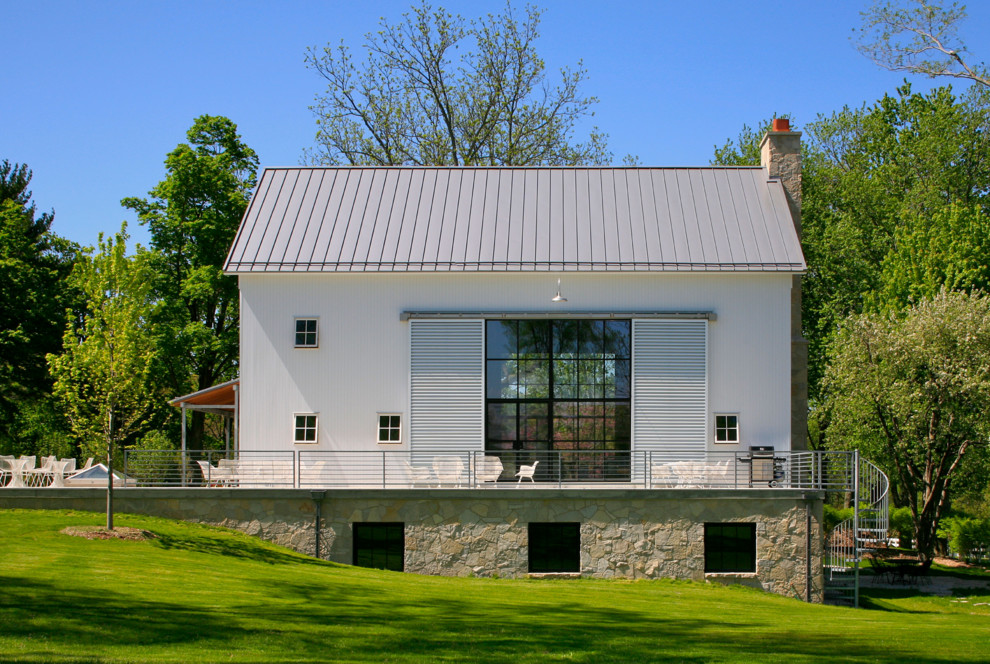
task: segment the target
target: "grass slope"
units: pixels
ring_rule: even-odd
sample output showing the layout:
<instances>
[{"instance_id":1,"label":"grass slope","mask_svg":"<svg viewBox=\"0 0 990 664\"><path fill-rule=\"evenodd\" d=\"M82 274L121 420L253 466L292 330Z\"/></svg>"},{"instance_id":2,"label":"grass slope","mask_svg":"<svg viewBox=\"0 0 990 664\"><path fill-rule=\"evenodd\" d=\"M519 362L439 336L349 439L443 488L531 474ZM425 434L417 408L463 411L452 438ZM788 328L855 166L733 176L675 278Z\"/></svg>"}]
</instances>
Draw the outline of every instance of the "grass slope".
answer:
<instances>
[{"instance_id":1,"label":"grass slope","mask_svg":"<svg viewBox=\"0 0 990 664\"><path fill-rule=\"evenodd\" d=\"M973 605L990 599L970 596L969 604L953 603L950 598L919 598L906 591L873 594L869 601L880 610L859 610L813 605L751 590L672 581L628 582L585 580L575 582L440 578L353 568L312 559L234 532L140 516L118 516L117 524L151 530L159 539L144 541L88 540L60 534L62 527L101 523L99 513L0 510L0 662L415 662L419 661L606 662L986 662L990 646L990 607Z\"/></svg>"}]
</instances>

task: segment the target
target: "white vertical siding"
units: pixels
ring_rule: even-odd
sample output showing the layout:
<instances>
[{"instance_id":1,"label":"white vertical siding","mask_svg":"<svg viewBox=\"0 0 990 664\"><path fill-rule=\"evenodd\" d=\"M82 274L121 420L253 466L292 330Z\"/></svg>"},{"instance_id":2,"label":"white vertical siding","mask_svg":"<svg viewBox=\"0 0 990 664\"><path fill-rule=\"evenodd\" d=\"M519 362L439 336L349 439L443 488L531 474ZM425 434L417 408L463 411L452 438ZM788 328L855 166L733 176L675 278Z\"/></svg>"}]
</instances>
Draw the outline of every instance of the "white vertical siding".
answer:
<instances>
[{"instance_id":1,"label":"white vertical siding","mask_svg":"<svg viewBox=\"0 0 990 664\"><path fill-rule=\"evenodd\" d=\"M484 325L482 320L411 320L410 382L410 444L413 449L464 451L469 450L483 450L484 438Z\"/></svg>"},{"instance_id":2,"label":"white vertical siding","mask_svg":"<svg viewBox=\"0 0 990 664\"><path fill-rule=\"evenodd\" d=\"M701 456L705 453L708 412L708 322L704 320L633 320L633 449L658 451L685 450L689 456Z\"/></svg>"}]
</instances>

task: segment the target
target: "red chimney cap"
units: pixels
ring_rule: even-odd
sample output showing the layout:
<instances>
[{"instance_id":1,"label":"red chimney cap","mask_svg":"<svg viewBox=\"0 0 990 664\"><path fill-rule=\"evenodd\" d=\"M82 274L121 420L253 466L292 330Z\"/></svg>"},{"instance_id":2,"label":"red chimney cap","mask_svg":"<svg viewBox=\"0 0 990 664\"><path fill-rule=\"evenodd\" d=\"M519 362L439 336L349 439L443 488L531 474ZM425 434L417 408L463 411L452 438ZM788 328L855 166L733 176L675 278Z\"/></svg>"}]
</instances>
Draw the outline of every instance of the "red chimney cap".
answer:
<instances>
[{"instance_id":1,"label":"red chimney cap","mask_svg":"<svg viewBox=\"0 0 990 664\"><path fill-rule=\"evenodd\" d=\"M772 130L779 132L785 132L790 131L789 119L785 118L774 118L772 121Z\"/></svg>"}]
</instances>

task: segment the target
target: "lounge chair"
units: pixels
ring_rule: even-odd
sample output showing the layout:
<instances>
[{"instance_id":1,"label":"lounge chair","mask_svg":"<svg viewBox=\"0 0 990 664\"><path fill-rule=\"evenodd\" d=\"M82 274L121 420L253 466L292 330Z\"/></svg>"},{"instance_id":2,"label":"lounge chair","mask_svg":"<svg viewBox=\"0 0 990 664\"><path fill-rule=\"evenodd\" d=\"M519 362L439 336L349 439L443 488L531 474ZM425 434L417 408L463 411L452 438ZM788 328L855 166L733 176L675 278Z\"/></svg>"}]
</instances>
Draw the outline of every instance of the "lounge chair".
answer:
<instances>
[{"instance_id":1,"label":"lounge chair","mask_svg":"<svg viewBox=\"0 0 990 664\"><path fill-rule=\"evenodd\" d=\"M418 484L424 484L431 485L435 484L433 476L433 472L429 467L413 466L407 461L403 461L409 483L414 487Z\"/></svg>"}]
</instances>

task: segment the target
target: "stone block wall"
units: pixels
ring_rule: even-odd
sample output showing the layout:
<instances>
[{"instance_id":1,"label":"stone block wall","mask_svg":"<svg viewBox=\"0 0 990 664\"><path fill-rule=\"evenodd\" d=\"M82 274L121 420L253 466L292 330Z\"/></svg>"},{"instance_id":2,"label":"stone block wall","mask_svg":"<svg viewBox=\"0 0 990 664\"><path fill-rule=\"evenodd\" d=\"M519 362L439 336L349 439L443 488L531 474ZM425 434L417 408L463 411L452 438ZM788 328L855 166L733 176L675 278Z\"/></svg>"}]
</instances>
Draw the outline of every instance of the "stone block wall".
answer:
<instances>
[{"instance_id":1,"label":"stone block wall","mask_svg":"<svg viewBox=\"0 0 990 664\"><path fill-rule=\"evenodd\" d=\"M823 553L822 494L776 489L748 490L607 490L486 488L478 490L329 490L322 502L321 557L343 563L352 563L352 524L358 522L401 522L405 524L405 571L432 575L522 577L528 574L528 523L533 522L579 522L581 575L599 578L646 579L669 578L744 584L791 597L806 599L810 555L811 601L823 601L822 557ZM146 514L228 527L313 555L315 541L315 504L309 491L260 489L126 489L114 492L118 512ZM704 523L756 523L757 563L755 574L706 574L704 570ZM0 489L0 507L104 510L104 492L93 489ZM810 513L811 532L805 527Z\"/></svg>"}]
</instances>

